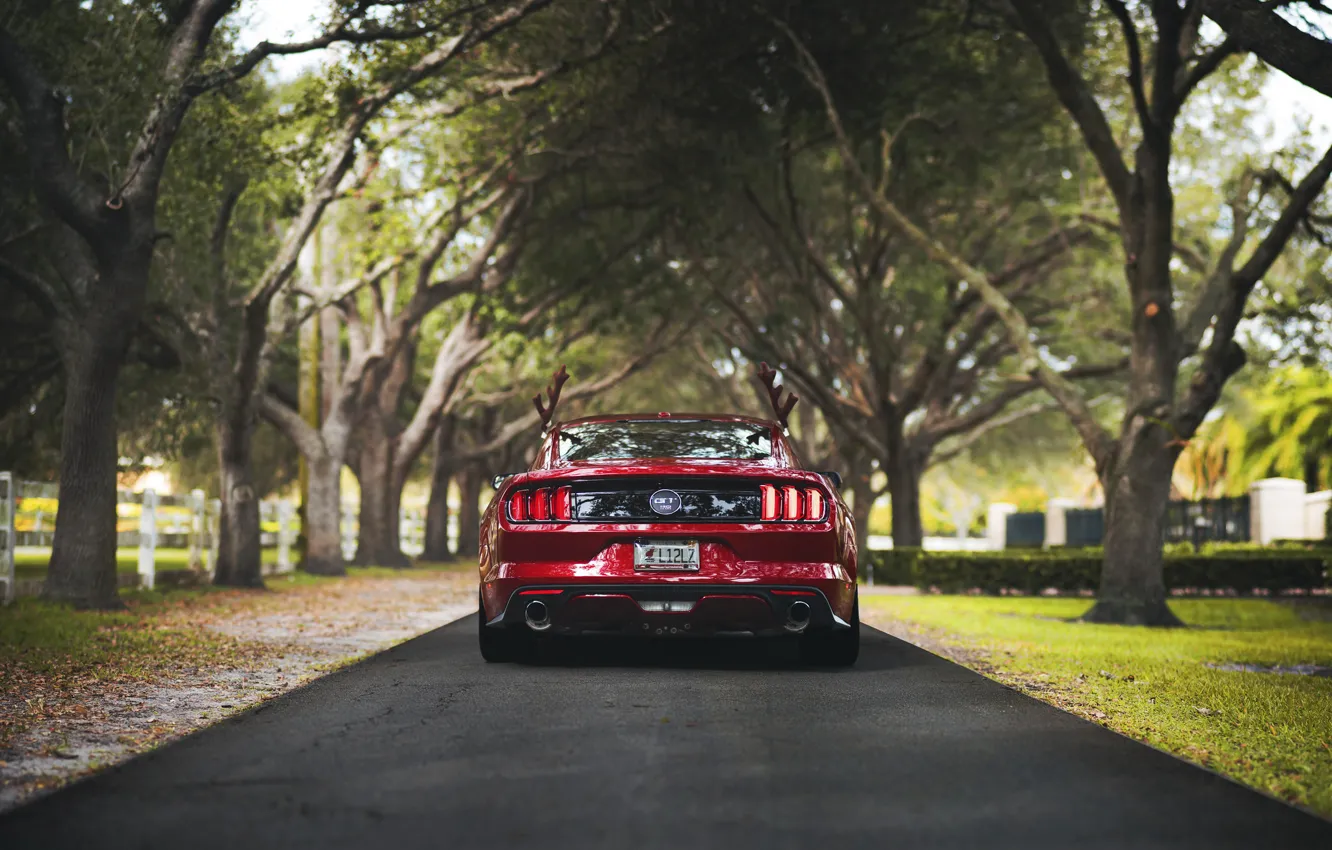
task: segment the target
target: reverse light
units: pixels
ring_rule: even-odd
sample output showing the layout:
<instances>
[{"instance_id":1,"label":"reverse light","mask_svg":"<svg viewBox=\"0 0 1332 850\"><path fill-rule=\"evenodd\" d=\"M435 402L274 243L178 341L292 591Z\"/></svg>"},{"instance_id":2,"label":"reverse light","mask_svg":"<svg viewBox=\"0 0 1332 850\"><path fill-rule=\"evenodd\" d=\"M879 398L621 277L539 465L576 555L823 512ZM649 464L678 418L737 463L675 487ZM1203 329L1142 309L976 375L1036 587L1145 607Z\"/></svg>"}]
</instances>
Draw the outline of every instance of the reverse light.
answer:
<instances>
[{"instance_id":1,"label":"reverse light","mask_svg":"<svg viewBox=\"0 0 1332 850\"><path fill-rule=\"evenodd\" d=\"M682 600L672 601L640 600L639 604L642 610L646 612L673 613L686 613L692 610L694 606L695 602Z\"/></svg>"}]
</instances>

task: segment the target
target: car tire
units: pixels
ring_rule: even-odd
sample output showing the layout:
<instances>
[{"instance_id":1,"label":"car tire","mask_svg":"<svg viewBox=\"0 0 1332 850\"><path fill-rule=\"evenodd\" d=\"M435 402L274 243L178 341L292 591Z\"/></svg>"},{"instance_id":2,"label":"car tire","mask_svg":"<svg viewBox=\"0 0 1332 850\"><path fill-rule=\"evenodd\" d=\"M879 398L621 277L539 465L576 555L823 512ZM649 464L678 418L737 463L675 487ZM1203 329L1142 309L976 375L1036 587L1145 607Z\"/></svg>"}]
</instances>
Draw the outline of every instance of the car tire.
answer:
<instances>
[{"instance_id":1,"label":"car tire","mask_svg":"<svg viewBox=\"0 0 1332 850\"><path fill-rule=\"evenodd\" d=\"M532 656L532 636L525 629L519 630L489 627L486 623L486 613L483 604L479 603L478 618L478 637L480 653L487 663L502 663L526 660Z\"/></svg>"},{"instance_id":2,"label":"car tire","mask_svg":"<svg viewBox=\"0 0 1332 850\"><path fill-rule=\"evenodd\" d=\"M848 667L854 665L858 657L860 638L860 622L857 593L854 601L850 628L824 632L808 633L800 637L800 652L802 661L809 665L823 667Z\"/></svg>"}]
</instances>

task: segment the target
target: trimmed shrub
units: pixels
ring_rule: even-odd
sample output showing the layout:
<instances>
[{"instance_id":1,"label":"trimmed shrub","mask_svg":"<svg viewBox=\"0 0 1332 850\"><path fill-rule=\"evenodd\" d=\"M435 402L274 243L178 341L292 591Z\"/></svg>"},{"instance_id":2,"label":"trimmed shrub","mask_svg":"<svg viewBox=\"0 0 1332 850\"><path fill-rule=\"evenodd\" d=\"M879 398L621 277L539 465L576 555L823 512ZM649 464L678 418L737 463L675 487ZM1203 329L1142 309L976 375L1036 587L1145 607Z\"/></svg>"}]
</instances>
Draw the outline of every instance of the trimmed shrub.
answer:
<instances>
[{"instance_id":1,"label":"trimmed shrub","mask_svg":"<svg viewBox=\"0 0 1332 850\"><path fill-rule=\"evenodd\" d=\"M1067 594L1098 589L1103 553L1098 549L1005 550L996 552L924 551L917 548L869 552L876 584L912 584L921 589L955 594L975 590L991 594L1010 592L1034 594L1050 589ZM1252 548L1200 553L1173 551L1165 555L1165 580L1168 588L1189 591L1224 591L1246 594L1256 591L1279 593L1327 588L1332 551Z\"/></svg>"}]
</instances>

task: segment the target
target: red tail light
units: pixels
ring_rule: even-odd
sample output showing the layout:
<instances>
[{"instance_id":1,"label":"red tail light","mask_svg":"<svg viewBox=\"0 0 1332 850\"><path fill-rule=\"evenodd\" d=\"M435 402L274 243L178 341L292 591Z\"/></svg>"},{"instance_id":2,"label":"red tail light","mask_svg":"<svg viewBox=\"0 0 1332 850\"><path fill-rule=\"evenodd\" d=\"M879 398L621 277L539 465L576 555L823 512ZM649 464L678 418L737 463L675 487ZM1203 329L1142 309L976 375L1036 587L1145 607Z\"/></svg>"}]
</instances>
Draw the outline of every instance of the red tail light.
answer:
<instances>
[{"instance_id":1,"label":"red tail light","mask_svg":"<svg viewBox=\"0 0 1332 850\"><path fill-rule=\"evenodd\" d=\"M798 488L791 486L782 487L783 501L783 508L782 519L789 521L794 521L802 519L802 494Z\"/></svg>"},{"instance_id":2,"label":"red tail light","mask_svg":"<svg viewBox=\"0 0 1332 850\"><path fill-rule=\"evenodd\" d=\"M777 485L764 483L760 485L760 519L764 522L818 522L825 519L829 510L827 497L823 491L816 488L804 488L793 485Z\"/></svg>"},{"instance_id":3,"label":"red tail light","mask_svg":"<svg viewBox=\"0 0 1332 850\"><path fill-rule=\"evenodd\" d=\"M553 517L557 520L567 521L572 520L572 488L569 486L561 486L555 492L553 506Z\"/></svg>"},{"instance_id":4,"label":"red tail light","mask_svg":"<svg viewBox=\"0 0 1332 850\"><path fill-rule=\"evenodd\" d=\"M824 511L824 498L821 492L815 489L807 489L805 492L806 497L805 502L805 519L809 521L818 521L823 519Z\"/></svg>"},{"instance_id":5,"label":"red tail light","mask_svg":"<svg viewBox=\"0 0 1332 850\"><path fill-rule=\"evenodd\" d=\"M518 490L511 493L508 499L508 515L510 520L519 522L526 521L528 517L527 504L527 492Z\"/></svg>"},{"instance_id":6,"label":"red tail light","mask_svg":"<svg viewBox=\"0 0 1332 850\"><path fill-rule=\"evenodd\" d=\"M530 518L534 521L548 521L551 517L551 491L547 488L537 489L532 494L530 508Z\"/></svg>"}]
</instances>

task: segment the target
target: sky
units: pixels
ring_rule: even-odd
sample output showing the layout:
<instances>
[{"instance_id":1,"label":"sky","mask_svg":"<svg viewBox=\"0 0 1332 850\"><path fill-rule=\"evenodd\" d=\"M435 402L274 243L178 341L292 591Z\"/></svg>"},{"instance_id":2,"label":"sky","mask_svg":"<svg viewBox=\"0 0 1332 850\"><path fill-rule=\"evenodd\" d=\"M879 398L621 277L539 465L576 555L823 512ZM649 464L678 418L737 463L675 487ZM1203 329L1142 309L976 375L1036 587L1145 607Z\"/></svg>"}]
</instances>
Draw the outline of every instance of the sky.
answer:
<instances>
[{"instance_id":1,"label":"sky","mask_svg":"<svg viewBox=\"0 0 1332 850\"><path fill-rule=\"evenodd\" d=\"M1274 149L1297 132L1302 123L1310 122L1313 140L1325 147L1332 142L1332 99L1308 88L1275 69L1265 90L1266 108L1264 112L1273 132L1272 145ZM253 0L243 6L243 12L248 18L241 27L242 46L249 47L261 40L286 41L312 37L319 31L312 17L322 17L327 6L326 0ZM280 78L292 78L306 68L327 60L329 51L279 58L270 61L273 72Z\"/></svg>"}]
</instances>

